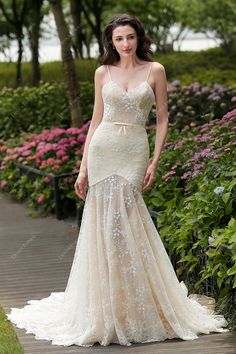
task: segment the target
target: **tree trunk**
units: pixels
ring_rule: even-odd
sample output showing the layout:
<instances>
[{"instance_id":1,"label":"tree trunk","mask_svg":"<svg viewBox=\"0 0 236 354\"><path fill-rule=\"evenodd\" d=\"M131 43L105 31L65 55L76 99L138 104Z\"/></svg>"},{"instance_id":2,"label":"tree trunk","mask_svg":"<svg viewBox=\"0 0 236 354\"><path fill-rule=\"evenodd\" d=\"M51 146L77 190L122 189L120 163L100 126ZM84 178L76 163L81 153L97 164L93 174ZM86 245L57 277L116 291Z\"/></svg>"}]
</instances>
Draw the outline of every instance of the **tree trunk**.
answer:
<instances>
[{"instance_id":1,"label":"tree trunk","mask_svg":"<svg viewBox=\"0 0 236 354\"><path fill-rule=\"evenodd\" d=\"M40 74L39 55L39 24L37 24L31 35L31 44L30 42L31 48L31 73L30 82L32 86L38 86L40 79L41 75Z\"/></svg>"},{"instance_id":2,"label":"tree trunk","mask_svg":"<svg viewBox=\"0 0 236 354\"><path fill-rule=\"evenodd\" d=\"M81 18L82 10L81 1L75 0L70 0L70 5L71 13L73 21L74 30L75 40L75 46L80 58L83 58L83 35L81 23Z\"/></svg>"},{"instance_id":3,"label":"tree trunk","mask_svg":"<svg viewBox=\"0 0 236 354\"><path fill-rule=\"evenodd\" d=\"M98 43L100 56L103 56L104 52L104 49L102 39L101 21L102 21L101 17L102 13L101 14L102 8L102 6L100 10L98 7L95 7L96 11L95 14L96 24L95 29L96 27L96 35Z\"/></svg>"},{"instance_id":4,"label":"tree trunk","mask_svg":"<svg viewBox=\"0 0 236 354\"><path fill-rule=\"evenodd\" d=\"M18 53L16 69L16 86L20 86L22 83L22 78L21 67L23 51L22 38L22 33L20 32L21 33L17 33L18 52Z\"/></svg>"},{"instance_id":5,"label":"tree trunk","mask_svg":"<svg viewBox=\"0 0 236 354\"><path fill-rule=\"evenodd\" d=\"M28 30L29 32L29 36L31 52L31 73L30 82L32 86L36 86L39 84L40 78L40 74L39 53L39 43L40 29L40 25L42 18L41 13L41 9L43 2L43 0L28 0L29 13L31 14L31 23Z\"/></svg>"},{"instance_id":6,"label":"tree trunk","mask_svg":"<svg viewBox=\"0 0 236 354\"><path fill-rule=\"evenodd\" d=\"M60 40L62 57L65 77L65 81L67 88L68 95L71 115L71 127L81 127L83 124L79 102L79 93L76 75L75 65L71 51L72 43L68 28L65 20L62 8L61 0L49 0L54 16L58 34Z\"/></svg>"},{"instance_id":7,"label":"tree trunk","mask_svg":"<svg viewBox=\"0 0 236 354\"><path fill-rule=\"evenodd\" d=\"M87 22L89 26L90 26L93 33L96 38L99 48L99 52L101 57L104 53L104 50L102 40L101 21L102 23L102 13L104 6L104 0L92 0L91 3L89 1L82 3L82 9ZM92 20L93 16L95 20ZM92 13L92 17L91 16Z\"/></svg>"},{"instance_id":8,"label":"tree trunk","mask_svg":"<svg viewBox=\"0 0 236 354\"><path fill-rule=\"evenodd\" d=\"M102 56L104 54L104 50L102 41L101 32L97 32L97 37L99 49L100 56Z\"/></svg>"}]
</instances>

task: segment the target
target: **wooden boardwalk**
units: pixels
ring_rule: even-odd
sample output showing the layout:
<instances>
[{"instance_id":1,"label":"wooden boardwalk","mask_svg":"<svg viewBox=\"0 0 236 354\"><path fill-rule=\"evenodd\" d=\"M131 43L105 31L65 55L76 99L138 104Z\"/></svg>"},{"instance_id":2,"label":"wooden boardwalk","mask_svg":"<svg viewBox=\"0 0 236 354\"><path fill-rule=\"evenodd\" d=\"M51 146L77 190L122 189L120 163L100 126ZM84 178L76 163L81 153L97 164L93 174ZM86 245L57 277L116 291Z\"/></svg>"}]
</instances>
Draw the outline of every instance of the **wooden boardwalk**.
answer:
<instances>
[{"instance_id":1,"label":"wooden boardwalk","mask_svg":"<svg viewBox=\"0 0 236 354\"><path fill-rule=\"evenodd\" d=\"M29 299L40 299L47 296L53 291L64 291L73 258L78 232L75 224L57 220L53 217L41 218L34 219L27 216L27 211L24 205L13 202L6 194L0 193L0 285L0 302L8 314L11 307L23 307ZM147 344L134 344L128 347L114 344L104 347L97 344L92 347L86 348L75 346L65 347L52 345L50 341L36 340L32 334L25 334L25 330L15 329L18 337L24 347L26 354L75 354L106 353L115 354L119 353L138 354L236 354L236 332L231 332L220 334L201 335L199 339L191 341L183 341L179 339L169 340Z\"/></svg>"}]
</instances>

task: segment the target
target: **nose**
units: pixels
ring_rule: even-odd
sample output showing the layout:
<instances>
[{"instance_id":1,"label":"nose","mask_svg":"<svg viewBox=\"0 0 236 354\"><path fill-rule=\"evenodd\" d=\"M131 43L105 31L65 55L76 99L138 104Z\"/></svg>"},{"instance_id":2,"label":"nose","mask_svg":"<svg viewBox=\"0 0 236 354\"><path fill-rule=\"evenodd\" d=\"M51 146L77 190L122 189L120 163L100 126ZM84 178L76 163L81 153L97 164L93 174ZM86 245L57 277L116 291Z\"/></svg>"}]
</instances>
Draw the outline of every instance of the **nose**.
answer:
<instances>
[{"instance_id":1,"label":"nose","mask_svg":"<svg viewBox=\"0 0 236 354\"><path fill-rule=\"evenodd\" d=\"M128 47L128 40L126 39L124 39L124 46L127 47Z\"/></svg>"}]
</instances>

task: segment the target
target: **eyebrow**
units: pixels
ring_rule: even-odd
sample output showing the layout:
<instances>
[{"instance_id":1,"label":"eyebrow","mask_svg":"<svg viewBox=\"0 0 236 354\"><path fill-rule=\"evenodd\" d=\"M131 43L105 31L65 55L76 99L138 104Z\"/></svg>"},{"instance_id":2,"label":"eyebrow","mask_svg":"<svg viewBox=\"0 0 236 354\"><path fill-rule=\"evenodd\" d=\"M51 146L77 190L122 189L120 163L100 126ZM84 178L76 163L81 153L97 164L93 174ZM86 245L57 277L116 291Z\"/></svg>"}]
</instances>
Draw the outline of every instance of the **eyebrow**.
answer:
<instances>
[{"instance_id":1,"label":"eyebrow","mask_svg":"<svg viewBox=\"0 0 236 354\"><path fill-rule=\"evenodd\" d=\"M133 35L135 34L135 32L131 33L130 33L126 36ZM122 37L122 35L118 35L116 36L115 37L115 38Z\"/></svg>"}]
</instances>

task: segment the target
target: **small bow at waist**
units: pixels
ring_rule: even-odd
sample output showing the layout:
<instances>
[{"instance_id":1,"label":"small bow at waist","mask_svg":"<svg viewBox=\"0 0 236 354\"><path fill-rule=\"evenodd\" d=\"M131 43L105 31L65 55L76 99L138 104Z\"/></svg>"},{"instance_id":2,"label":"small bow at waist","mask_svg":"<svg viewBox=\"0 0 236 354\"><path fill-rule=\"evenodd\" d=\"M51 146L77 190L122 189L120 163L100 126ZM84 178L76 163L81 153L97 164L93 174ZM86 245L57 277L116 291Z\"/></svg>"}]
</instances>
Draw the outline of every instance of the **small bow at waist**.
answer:
<instances>
[{"instance_id":1,"label":"small bow at waist","mask_svg":"<svg viewBox=\"0 0 236 354\"><path fill-rule=\"evenodd\" d=\"M120 134L123 130L124 135L127 135L126 130L126 126L140 126L142 125L129 123L123 122L114 122L115 125L121 125L120 129L118 130L118 134Z\"/></svg>"}]
</instances>

